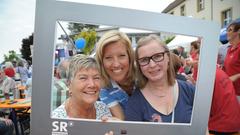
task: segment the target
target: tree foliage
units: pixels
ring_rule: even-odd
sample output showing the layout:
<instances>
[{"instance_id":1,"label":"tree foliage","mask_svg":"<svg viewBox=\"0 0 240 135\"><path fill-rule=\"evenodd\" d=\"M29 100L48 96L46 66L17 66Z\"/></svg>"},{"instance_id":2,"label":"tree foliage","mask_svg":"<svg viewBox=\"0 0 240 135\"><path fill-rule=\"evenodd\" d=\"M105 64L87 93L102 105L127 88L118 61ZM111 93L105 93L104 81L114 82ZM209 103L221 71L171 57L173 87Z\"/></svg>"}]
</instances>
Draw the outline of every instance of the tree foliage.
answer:
<instances>
[{"instance_id":1,"label":"tree foliage","mask_svg":"<svg viewBox=\"0 0 240 135\"><path fill-rule=\"evenodd\" d=\"M72 38L74 41L78 39L79 38L84 38L86 40L86 44L83 50L82 50L84 54L89 55L94 48L97 38L96 28L100 27L97 25L86 24L80 23L70 23L72 22L68 23L68 29L69 29L71 33L70 38Z\"/></svg>"},{"instance_id":2,"label":"tree foliage","mask_svg":"<svg viewBox=\"0 0 240 135\"><path fill-rule=\"evenodd\" d=\"M70 34L72 35L77 34L81 32L85 29L89 30L93 29L94 30L100 26L96 25L87 24L77 23L70 23L72 22L68 23L68 29L69 29L71 33Z\"/></svg>"},{"instance_id":3,"label":"tree foliage","mask_svg":"<svg viewBox=\"0 0 240 135\"><path fill-rule=\"evenodd\" d=\"M92 30L84 31L83 31L78 34L74 36L74 40L78 39L79 38L84 38L86 40L86 44L83 50L82 50L84 54L89 55L94 48L96 43L97 38L97 34L96 31L91 29Z\"/></svg>"},{"instance_id":4,"label":"tree foliage","mask_svg":"<svg viewBox=\"0 0 240 135\"><path fill-rule=\"evenodd\" d=\"M31 35L27 38L24 38L22 41L22 48L20 50L23 60L24 59L32 63L31 51L30 46L33 45L33 34Z\"/></svg>"},{"instance_id":5,"label":"tree foliage","mask_svg":"<svg viewBox=\"0 0 240 135\"><path fill-rule=\"evenodd\" d=\"M166 44L170 43L175 37L174 35L173 37L169 37L164 41L165 43Z\"/></svg>"},{"instance_id":6,"label":"tree foliage","mask_svg":"<svg viewBox=\"0 0 240 135\"><path fill-rule=\"evenodd\" d=\"M16 52L13 50L11 50L7 53L9 54L4 54L4 60L5 62L8 61L12 61L10 62L14 61L18 61L19 59L17 56Z\"/></svg>"}]
</instances>

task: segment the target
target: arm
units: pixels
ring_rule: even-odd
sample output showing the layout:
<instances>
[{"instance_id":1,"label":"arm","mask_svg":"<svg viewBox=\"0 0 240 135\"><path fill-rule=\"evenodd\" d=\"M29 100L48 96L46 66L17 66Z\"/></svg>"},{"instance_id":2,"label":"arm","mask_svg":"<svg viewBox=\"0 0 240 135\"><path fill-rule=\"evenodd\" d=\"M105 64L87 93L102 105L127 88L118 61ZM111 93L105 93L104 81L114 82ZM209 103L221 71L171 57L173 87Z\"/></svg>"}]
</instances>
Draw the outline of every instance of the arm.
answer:
<instances>
[{"instance_id":1,"label":"arm","mask_svg":"<svg viewBox=\"0 0 240 135\"><path fill-rule=\"evenodd\" d=\"M192 66L199 64L198 63L198 59L194 60L187 60L186 63L187 65Z\"/></svg>"},{"instance_id":2,"label":"arm","mask_svg":"<svg viewBox=\"0 0 240 135\"><path fill-rule=\"evenodd\" d=\"M117 105L110 107L111 115L112 113L113 117L115 117L121 120L124 120L125 119L124 114L122 108L118 103Z\"/></svg>"},{"instance_id":3,"label":"arm","mask_svg":"<svg viewBox=\"0 0 240 135\"><path fill-rule=\"evenodd\" d=\"M190 66L194 66L198 64L199 59L199 55L198 53L194 59L187 60L186 63L186 64Z\"/></svg>"},{"instance_id":4,"label":"arm","mask_svg":"<svg viewBox=\"0 0 240 135\"><path fill-rule=\"evenodd\" d=\"M105 133L105 135L114 135L114 132L112 131L108 131L110 132Z\"/></svg>"},{"instance_id":5,"label":"arm","mask_svg":"<svg viewBox=\"0 0 240 135\"><path fill-rule=\"evenodd\" d=\"M220 132L229 129L231 129L231 131L238 131L239 128L240 130L240 117L238 117L240 113L240 110L235 108L239 108L239 104L236 97L234 87L231 81L225 72L217 68L216 73L214 88L212 101L210 114L209 117L208 127L210 131L215 131ZM222 123L226 123L223 126Z\"/></svg>"},{"instance_id":6,"label":"arm","mask_svg":"<svg viewBox=\"0 0 240 135\"><path fill-rule=\"evenodd\" d=\"M12 121L9 119L1 118L0 116L0 121L4 121L7 126L13 125Z\"/></svg>"},{"instance_id":7,"label":"arm","mask_svg":"<svg viewBox=\"0 0 240 135\"><path fill-rule=\"evenodd\" d=\"M233 75L229 77L232 82L233 82L240 78L240 73Z\"/></svg>"},{"instance_id":8,"label":"arm","mask_svg":"<svg viewBox=\"0 0 240 135\"><path fill-rule=\"evenodd\" d=\"M189 75L184 76L186 77L187 81L188 82L194 85L196 84L196 81Z\"/></svg>"},{"instance_id":9,"label":"arm","mask_svg":"<svg viewBox=\"0 0 240 135\"><path fill-rule=\"evenodd\" d=\"M110 110L111 113L113 117L115 117L121 120L124 120L124 113L122 107L120 105L118 100L112 95L110 94L113 93L112 90L108 89L101 89L100 94L100 100L107 105Z\"/></svg>"}]
</instances>

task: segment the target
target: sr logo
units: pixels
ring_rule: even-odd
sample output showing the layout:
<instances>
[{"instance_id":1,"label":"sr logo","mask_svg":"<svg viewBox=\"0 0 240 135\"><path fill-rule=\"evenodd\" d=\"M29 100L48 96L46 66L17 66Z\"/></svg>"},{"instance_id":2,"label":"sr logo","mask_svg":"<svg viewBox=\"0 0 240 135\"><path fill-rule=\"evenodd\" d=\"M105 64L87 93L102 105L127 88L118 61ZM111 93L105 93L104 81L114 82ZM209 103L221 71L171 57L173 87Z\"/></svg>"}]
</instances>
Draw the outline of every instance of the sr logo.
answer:
<instances>
[{"instance_id":1,"label":"sr logo","mask_svg":"<svg viewBox=\"0 0 240 135\"><path fill-rule=\"evenodd\" d=\"M67 129L68 123L67 122L57 121L53 121L52 124L52 128L53 126L52 131L53 132L54 132L57 133L55 132L61 133L62 132L67 133Z\"/></svg>"}]
</instances>

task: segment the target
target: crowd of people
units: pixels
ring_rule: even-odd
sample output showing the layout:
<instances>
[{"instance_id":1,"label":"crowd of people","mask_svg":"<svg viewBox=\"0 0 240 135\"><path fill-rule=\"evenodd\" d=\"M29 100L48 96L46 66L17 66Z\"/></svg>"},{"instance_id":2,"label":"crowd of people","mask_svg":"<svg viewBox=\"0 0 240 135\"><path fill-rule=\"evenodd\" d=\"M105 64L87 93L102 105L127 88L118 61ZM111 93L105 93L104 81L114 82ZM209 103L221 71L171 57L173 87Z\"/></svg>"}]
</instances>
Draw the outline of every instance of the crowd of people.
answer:
<instances>
[{"instance_id":1,"label":"crowd of people","mask_svg":"<svg viewBox=\"0 0 240 135\"><path fill-rule=\"evenodd\" d=\"M190 53L185 52L183 47L173 50L169 50L167 46L163 43L157 35L149 35L139 39L137 47L133 50L130 40L125 33L114 30L105 33L97 42L95 58L84 55L74 55L70 60L69 68L65 68L64 72L68 73L65 83L68 89L69 96L58 108L53 110L52 117L61 118L71 118L96 119L105 121L112 120L140 121L147 122L185 123L191 122L198 68L200 49L200 40L191 43L191 48ZM240 130L240 105L238 99L238 87L239 75L240 37L240 23L235 24L233 21L228 27L228 35L230 44L234 44L229 49L223 66L216 63L216 74L208 126L209 134L224 135L238 134ZM236 59L230 59L234 50ZM112 135L113 131L105 134Z\"/></svg>"},{"instance_id":2,"label":"crowd of people","mask_svg":"<svg viewBox=\"0 0 240 135\"><path fill-rule=\"evenodd\" d=\"M20 60L18 61L7 61L2 64L0 68L0 94L2 95L1 98L1 103L4 102L12 97L15 98L20 98L20 91L17 89L21 86L26 87L26 92L24 92L26 97L30 97L31 95L31 67L27 64ZM8 114L11 112L7 109L0 109L0 131L1 135L12 135L14 132L14 127L13 122L9 119L8 118Z\"/></svg>"},{"instance_id":3,"label":"crowd of people","mask_svg":"<svg viewBox=\"0 0 240 135\"><path fill-rule=\"evenodd\" d=\"M93 119L105 121L113 120L122 121L165 122L166 123L190 123L194 104L195 86L197 79L200 50L200 40L191 43L191 48L190 53L185 52L183 47L179 46L176 50L169 50L167 46L160 40L159 36L151 34L145 37L140 38L134 51L131 45L131 42L126 34L119 31L114 30L105 33L99 40L96 45L96 54L94 58L90 56L79 54L73 56L60 62L56 69L56 73L54 77L52 93L52 118L70 118ZM228 26L227 31L228 40L230 44L223 64L216 63L216 74L213 93L210 115L209 116L208 129L210 134L220 135L231 135L238 134L240 130L240 106L238 98L240 90L240 23L233 22ZM11 62L7 62L1 67L0 82L0 88L7 97L10 89L16 89L16 82L20 81L22 85L28 85L31 80L31 70L25 67L23 63L19 62L16 67ZM1 118L0 121L5 121L6 128L12 123L7 119ZM111 131L105 135L112 135L115 134Z\"/></svg>"}]
</instances>

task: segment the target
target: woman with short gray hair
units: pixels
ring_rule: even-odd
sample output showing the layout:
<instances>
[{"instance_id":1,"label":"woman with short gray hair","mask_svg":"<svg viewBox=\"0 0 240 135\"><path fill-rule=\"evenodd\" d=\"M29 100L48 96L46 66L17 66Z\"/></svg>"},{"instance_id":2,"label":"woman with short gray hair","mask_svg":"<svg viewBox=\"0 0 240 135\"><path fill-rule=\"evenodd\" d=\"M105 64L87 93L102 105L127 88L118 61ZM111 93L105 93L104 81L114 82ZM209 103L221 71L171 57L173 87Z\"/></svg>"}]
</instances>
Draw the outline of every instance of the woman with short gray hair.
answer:
<instances>
[{"instance_id":1,"label":"woman with short gray hair","mask_svg":"<svg viewBox=\"0 0 240 135\"><path fill-rule=\"evenodd\" d=\"M52 112L52 117L55 118L75 118L92 119L96 119L101 120L103 116L106 117L110 117L112 116L109 110L105 104L99 101L97 101L99 96L99 92L101 87L101 77L98 66L95 60L95 59L85 55L79 54L74 56L73 57L70 61L69 69L67 78L68 76L69 97L64 103Z\"/></svg>"}]
</instances>

